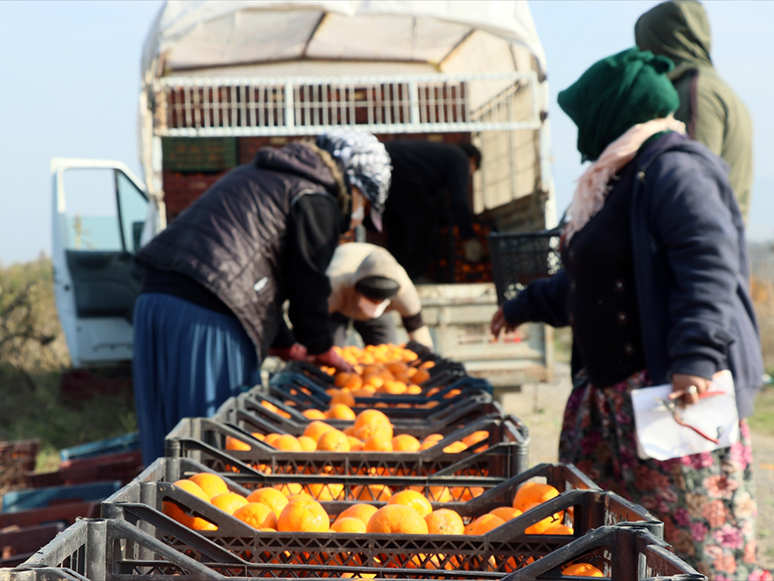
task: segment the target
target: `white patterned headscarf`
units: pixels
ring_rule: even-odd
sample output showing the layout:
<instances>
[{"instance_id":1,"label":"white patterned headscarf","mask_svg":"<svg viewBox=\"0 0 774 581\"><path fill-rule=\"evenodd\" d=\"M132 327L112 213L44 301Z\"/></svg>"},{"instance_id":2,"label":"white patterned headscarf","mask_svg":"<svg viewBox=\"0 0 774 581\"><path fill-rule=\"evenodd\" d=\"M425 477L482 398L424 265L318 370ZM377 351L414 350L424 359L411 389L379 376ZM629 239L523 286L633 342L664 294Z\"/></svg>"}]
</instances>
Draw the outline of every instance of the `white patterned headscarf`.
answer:
<instances>
[{"instance_id":1,"label":"white patterned headscarf","mask_svg":"<svg viewBox=\"0 0 774 581\"><path fill-rule=\"evenodd\" d=\"M341 166L348 189L355 185L370 202L372 222L381 231L381 218L388 195L391 177L391 160L383 144L372 134L362 130L350 128L333 129L318 136L316 140L316 146L330 153Z\"/></svg>"}]
</instances>

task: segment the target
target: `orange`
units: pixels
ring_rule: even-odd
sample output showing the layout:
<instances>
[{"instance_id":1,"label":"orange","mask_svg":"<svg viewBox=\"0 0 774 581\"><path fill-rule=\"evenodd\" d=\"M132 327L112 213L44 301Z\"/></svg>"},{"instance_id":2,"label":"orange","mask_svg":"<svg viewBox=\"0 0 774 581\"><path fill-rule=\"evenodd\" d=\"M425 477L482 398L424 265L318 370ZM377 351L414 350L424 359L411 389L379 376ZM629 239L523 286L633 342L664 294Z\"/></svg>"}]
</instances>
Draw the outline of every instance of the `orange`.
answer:
<instances>
[{"instance_id":1,"label":"orange","mask_svg":"<svg viewBox=\"0 0 774 581\"><path fill-rule=\"evenodd\" d=\"M423 517L415 510L409 506L398 504L388 504L377 510L369 520L366 531L369 533L404 534L428 534L428 527Z\"/></svg>"},{"instance_id":2,"label":"orange","mask_svg":"<svg viewBox=\"0 0 774 581\"><path fill-rule=\"evenodd\" d=\"M572 528L567 526L563 524L554 524L545 530L544 534L555 535L572 535L574 531Z\"/></svg>"},{"instance_id":3,"label":"orange","mask_svg":"<svg viewBox=\"0 0 774 581\"><path fill-rule=\"evenodd\" d=\"M412 382L419 385L430 379L430 373L424 369L420 369L415 372L411 378Z\"/></svg>"},{"instance_id":4,"label":"orange","mask_svg":"<svg viewBox=\"0 0 774 581\"><path fill-rule=\"evenodd\" d=\"M186 526L195 530L217 530L217 526L199 517L193 517L185 513L175 504L171 502L163 502L162 507L162 512L169 517ZM210 499L200 486L191 480L184 479L174 482L174 485L195 496L209 503Z\"/></svg>"},{"instance_id":5,"label":"orange","mask_svg":"<svg viewBox=\"0 0 774 581\"><path fill-rule=\"evenodd\" d=\"M460 441L456 441L451 444L447 445L443 450L444 453L459 453L467 449L467 445Z\"/></svg>"},{"instance_id":6,"label":"orange","mask_svg":"<svg viewBox=\"0 0 774 581\"><path fill-rule=\"evenodd\" d=\"M273 511L276 517L279 515L288 503L288 501L284 494L278 490L273 488L261 488L250 493L246 500L250 503L260 503L265 505Z\"/></svg>"},{"instance_id":7,"label":"orange","mask_svg":"<svg viewBox=\"0 0 774 581\"><path fill-rule=\"evenodd\" d=\"M421 445L419 441L411 435L405 434L396 435L392 440L392 447L395 452L417 452Z\"/></svg>"},{"instance_id":8,"label":"orange","mask_svg":"<svg viewBox=\"0 0 774 581\"><path fill-rule=\"evenodd\" d=\"M430 486L427 496L430 501L435 502L442 503L453 502L454 499L448 487L434 486Z\"/></svg>"},{"instance_id":9,"label":"orange","mask_svg":"<svg viewBox=\"0 0 774 581\"><path fill-rule=\"evenodd\" d=\"M329 483L319 483L317 484L311 484L307 486L309 494L315 499L319 501L331 501L340 499L343 499L343 490L344 486L343 484Z\"/></svg>"},{"instance_id":10,"label":"orange","mask_svg":"<svg viewBox=\"0 0 774 581\"><path fill-rule=\"evenodd\" d=\"M350 444L347 435L340 431L335 429L333 429L321 435L317 442L317 451L348 452L350 451Z\"/></svg>"},{"instance_id":11,"label":"orange","mask_svg":"<svg viewBox=\"0 0 774 581\"><path fill-rule=\"evenodd\" d=\"M374 374L369 376L365 379L364 388L366 388L369 386L375 389L379 389L384 385L385 381L381 376L382 375ZM351 393L357 397L358 395L355 391ZM360 397L367 397L369 396L358 396Z\"/></svg>"},{"instance_id":12,"label":"orange","mask_svg":"<svg viewBox=\"0 0 774 581\"><path fill-rule=\"evenodd\" d=\"M350 451L355 451L355 447L359 447L359 449L362 449L362 442L358 439L353 436L347 434L347 438L349 442L350 446Z\"/></svg>"},{"instance_id":13,"label":"orange","mask_svg":"<svg viewBox=\"0 0 774 581\"><path fill-rule=\"evenodd\" d=\"M470 535L482 535L503 524L505 521L501 518L492 514L485 514L472 521L465 529L465 534Z\"/></svg>"},{"instance_id":14,"label":"orange","mask_svg":"<svg viewBox=\"0 0 774 581\"><path fill-rule=\"evenodd\" d=\"M350 379L353 374L346 372L341 371L337 373L334 377L334 385L337 387L344 387Z\"/></svg>"},{"instance_id":15,"label":"orange","mask_svg":"<svg viewBox=\"0 0 774 581\"><path fill-rule=\"evenodd\" d=\"M484 493L484 487L468 487L463 490L461 495L460 500L466 502L475 498L479 496Z\"/></svg>"},{"instance_id":16,"label":"orange","mask_svg":"<svg viewBox=\"0 0 774 581\"><path fill-rule=\"evenodd\" d=\"M281 437L281 434L275 433L269 433L271 434L267 434L265 438L265 442L270 445L273 446L275 441Z\"/></svg>"},{"instance_id":17,"label":"orange","mask_svg":"<svg viewBox=\"0 0 774 581\"><path fill-rule=\"evenodd\" d=\"M393 438L392 426L387 416L381 412L375 409L368 409L358 414L355 420L355 431L354 436L364 441L369 439L378 432L390 435L385 436L389 439Z\"/></svg>"},{"instance_id":18,"label":"orange","mask_svg":"<svg viewBox=\"0 0 774 581\"><path fill-rule=\"evenodd\" d=\"M291 435L285 434L276 439L271 445L279 450L295 452L300 452L304 450L301 445L295 437Z\"/></svg>"},{"instance_id":19,"label":"orange","mask_svg":"<svg viewBox=\"0 0 774 581\"><path fill-rule=\"evenodd\" d=\"M458 513L449 509L438 509L425 516L425 520L428 526L428 530L429 534L444 534L463 535L465 528L462 519Z\"/></svg>"},{"instance_id":20,"label":"orange","mask_svg":"<svg viewBox=\"0 0 774 581\"><path fill-rule=\"evenodd\" d=\"M406 349L405 348L402 352L402 360L407 363L414 361L418 358L418 355L414 352L410 350Z\"/></svg>"},{"instance_id":21,"label":"orange","mask_svg":"<svg viewBox=\"0 0 774 581\"><path fill-rule=\"evenodd\" d=\"M420 386L412 384L413 385L408 385L407 390L407 394L417 395L422 393L422 389Z\"/></svg>"},{"instance_id":22,"label":"orange","mask_svg":"<svg viewBox=\"0 0 774 581\"><path fill-rule=\"evenodd\" d=\"M354 420L356 417L356 415L349 405L342 403L336 403L329 408L326 413L326 417L330 419L349 420Z\"/></svg>"},{"instance_id":23,"label":"orange","mask_svg":"<svg viewBox=\"0 0 774 581\"><path fill-rule=\"evenodd\" d=\"M291 495L303 493L303 486L298 483L285 483L276 485L273 487L281 492L287 497Z\"/></svg>"},{"instance_id":24,"label":"orange","mask_svg":"<svg viewBox=\"0 0 774 581\"><path fill-rule=\"evenodd\" d=\"M310 409L305 411L301 413L307 418L311 420L323 420L327 417L324 412L316 409Z\"/></svg>"},{"instance_id":25,"label":"orange","mask_svg":"<svg viewBox=\"0 0 774 581\"><path fill-rule=\"evenodd\" d=\"M373 484L375 485L361 486L357 486L351 491L355 500L371 501L373 500L382 501L386 501L391 498L392 494L389 488L383 484Z\"/></svg>"},{"instance_id":26,"label":"orange","mask_svg":"<svg viewBox=\"0 0 774 581\"><path fill-rule=\"evenodd\" d=\"M226 440L225 444L226 450L242 451L251 449L250 445L242 441L237 439L230 436L226 436Z\"/></svg>"},{"instance_id":27,"label":"orange","mask_svg":"<svg viewBox=\"0 0 774 581\"><path fill-rule=\"evenodd\" d=\"M327 432L336 429L325 422L315 420L308 424L305 429L303 435L311 438L317 442L322 435Z\"/></svg>"},{"instance_id":28,"label":"orange","mask_svg":"<svg viewBox=\"0 0 774 581\"><path fill-rule=\"evenodd\" d=\"M411 490L404 490L395 494L388 500L388 504L398 504L408 506L417 511L423 518L433 511L431 504L423 495L418 492Z\"/></svg>"},{"instance_id":29,"label":"orange","mask_svg":"<svg viewBox=\"0 0 774 581\"><path fill-rule=\"evenodd\" d=\"M351 506L339 514L336 520L344 518L358 518L365 524L367 524L371 516L377 511L377 507L367 504L361 503L363 504L356 504Z\"/></svg>"},{"instance_id":30,"label":"orange","mask_svg":"<svg viewBox=\"0 0 774 581\"><path fill-rule=\"evenodd\" d=\"M488 439L490 432L481 430L482 431L477 431L465 437L462 441L466 446L470 447L484 440Z\"/></svg>"},{"instance_id":31,"label":"orange","mask_svg":"<svg viewBox=\"0 0 774 581\"><path fill-rule=\"evenodd\" d=\"M308 492L304 491L296 494L289 494L286 499L290 502L296 500L315 500Z\"/></svg>"},{"instance_id":32,"label":"orange","mask_svg":"<svg viewBox=\"0 0 774 581\"><path fill-rule=\"evenodd\" d=\"M331 525L330 529L335 532L346 533L366 533L366 523L357 518L351 517L346 517L344 518L339 518Z\"/></svg>"},{"instance_id":33,"label":"orange","mask_svg":"<svg viewBox=\"0 0 774 581\"><path fill-rule=\"evenodd\" d=\"M511 507L499 507L489 512L491 514L497 516L505 521L510 520L522 514L522 511L515 509Z\"/></svg>"},{"instance_id":34,"label":"orange","mask_svg":"<svg viewBox=\"0 0 774 581\"><path fill-rule=\"evenodd\" d=\"M272 509L264 504L256 502L250 503L248 503L234 511L233 516L242 521L257 529L264 528L268 528L276 530L277 524L277 518Z\"/></svg>"},{"instance_id":35,"label":"orange","mask_svg":"<svg viewBox=\"0 0 774 581\"><path fill-rule=\"evenodd\" d=\"M258 432L252 432L251 435L257 439L263 441L265 441L265 435L262 434Z\"/></svg>"},{"instance_id":36,"label":"orange","mask_svg":"<svg viewBox=\"0 0 774 581\"><path fill-rule=\"evenodd\" d=\"M330 520L328 515L321 505L317 502L313 500L300 499L291 501L283 510L278 519L278 530L282 532L327 532L330 528Z\"/></svg>"},{"instance_id":37,"label":"orange","mask_svg":"<svg viewBox=\"0 0 774 581\"><path fill-rule=\"evenodd\" d=\"M433 361L426 361L419 365L420 369L429 369L435 366L435 362Z\"/></svg>"},{"instance_id":38,"label":"orange","mask_svg":"<svg viewBox=\"0 0 774 581\"><path fill-rule=\"evenodd\" d=\"M405 383L395 380L387 380L383 386L379 390L380 392L397 395L404 394L407 390L407 386Z\"/></svg>"},{"instance_id":39,"label":"orange","mask_svg":"<svg viewBox=\"0 0 774 581\"><path fill-rule=\"evenodd\" d=\"M216 496L211 499L211 503L218 508L229 514L233 514L237 509L245 506L248 502L245 497L239 494L231 492L227 492Z\"/></svg>"},{"instance_id":40,"label":"orange","mask_svg":"<svg viewBox=\"0 0 774 581\"><path fill-rule=\"evenodd\" d=\"M355 397L353 396L351 392L340 392L332 397L328 406L332 407L337 404L342 404L350 408L356 405ZM351 419L354 419L354 413L353 416Z\"/></svg>"},{"instance_id":41,"label":"orange","mask_svg":"<svg viewBox=\"0 0 774 581\"><path fill-rule=\"evenodd\" d=\"M532 482L527 482L518 489L514 498L513 507L525 512L534 506L542 503L559 495L558 489L548 484Z\"/></svg>"},{"instance_id":42,"label":"orange","mask_svg":"<svg viewBox=\"0 0 774 581\"><path fill-rule=\"evenodd\" d=\"M590 564L586 563L574 563L576 564L569 565L562 568L562 574L567 576L596 577L605 577L602 571Z\"/></svg>"},{"instance_id":43,"label":"orange","mask_svg":"<svg viewBox=\"0 0 774 581\"><path fill-rule=\"evenodd\" d=\"M442 397L444 397L444 399L449 399L457 396L461 394L461 390L457 389L452 389Z\"/></svg>"},{"instance_id":44,"label":"orange","mask_svg":"<svg viewBox=\"0 0 774 581\"><path fill-rule=\"evenodd\" d=\"M387 369L394 374L405 373L407 369L407 365L401 361L400 363L396 361L387 365Z\"/></svg>"},{"instance_id":45,"label":"orange","mask_svg":"<svg viewBox=\"0 0 774 581\"><path fill-rule=\"evenodd\" d=\"M555 514L550 517L547 517L530 526L525 529L525 534L532 534L536 535L547 534L547 531L555 526L561 524L559 515Z\"/></svg>"},{"instance_id":46,"label":"orange","mask_svg":"<svg viewBox=\"0 0 774 581\"><path fill-rule=\"evenodd\" d=\"M299 436L297 439L303 451L307 452L311 451L315 451L317 448L317 444L315 440L308 436Z\"/></svg>"},{"instance_id":47,"label":"orange","mask_svg":"<svg viewBox=\"0 0 774 581\"><path fill-rule=\"evenodd\" d=\"M378 433L364 442L363 447L363 451L386 452L393 452L393 445L391 440L382 433Z\"/></svg>"},{"instance_id":48,"label":"orange","mask_svg":"<svg viewBox=\"0 0 774 581\"><path fill-rule=\"evenodd\" d=\"M436 443L444 438L443 434L434 433L425 437L422 442L424 443L427 442L431 442Z\"/></svg>"},{"instance_id":49,"label":"orange","mask_svg":"<svg viewBox=\"0 0 774 581\"><path fill-rule=\"evenodd\" d=\"M209 499L222 493L230 491L225 481L218 475L213 473L201 472L190 477L189 480L197 484L208 497Z\"/></svg>"}]
</instances>

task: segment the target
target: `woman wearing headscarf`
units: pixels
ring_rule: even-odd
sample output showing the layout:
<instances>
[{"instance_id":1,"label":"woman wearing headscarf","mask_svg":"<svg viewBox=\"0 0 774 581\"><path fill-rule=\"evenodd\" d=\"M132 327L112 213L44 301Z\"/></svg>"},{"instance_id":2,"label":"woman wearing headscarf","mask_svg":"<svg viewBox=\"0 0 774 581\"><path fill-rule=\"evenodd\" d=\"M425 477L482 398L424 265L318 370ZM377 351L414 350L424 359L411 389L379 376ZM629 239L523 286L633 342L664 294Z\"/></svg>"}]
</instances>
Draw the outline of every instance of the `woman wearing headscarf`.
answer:
<instances>
[{"instance_id":1,"label":"woman wearing headscarf","mask_svg":"<svg viewBox=\"0 0 774 581\"><path fill-rule=\"evenodd\" d=\"M600 485L641 504L664 522L666 539L680 556L712 579L771 579L756 566L749 430L743 418L740 423L741 440L730 448L664 461L638 458L630 391L647 386L672 383L674 396L688 405L696 403L716 372L730 368L735 382L739 418L750 415L762 375L762 360L757 328L748 290L748 264L742 219L727 177L727 165L705 147L685 137L683 124L672 118L680 99L666 75L674 65L666 58L632 48L596 63L558 97L558 103L578 126L578 148L584 160L593 161L578 181L562 243L563 269L553 277L534 282L514 299L505 303L492 320L493 333L528 322L544 322L557 327L569 325L585 369L577 375L567 403L560 442L560 461L574 463Z\"/></svg>"},{"instance_id":2,"label":"woman wearing headscarf","mask_svg":"<svg viewBox=\"0 0 774 581\"><path fill-rule=\"evenodd\" d=\"M280 149L262 148L253 162L236 168L221 178L137 255L147 274L134 311L134 389L143 460L147 464L164 453L164 438L181 418L210 416L228 398L239 393L241 387L259 382L258 370L280 327L285 299L289 299L289 316L300 345L292 354L340 369L350 368L334 351L327 302L331 288L326 271L341 233L360 223L369 205L376 213L383 205L389 186L389 156L374 136L361 131L339 130L319 137L316 143L293 143Z\"/></svg>"}]
</instances>

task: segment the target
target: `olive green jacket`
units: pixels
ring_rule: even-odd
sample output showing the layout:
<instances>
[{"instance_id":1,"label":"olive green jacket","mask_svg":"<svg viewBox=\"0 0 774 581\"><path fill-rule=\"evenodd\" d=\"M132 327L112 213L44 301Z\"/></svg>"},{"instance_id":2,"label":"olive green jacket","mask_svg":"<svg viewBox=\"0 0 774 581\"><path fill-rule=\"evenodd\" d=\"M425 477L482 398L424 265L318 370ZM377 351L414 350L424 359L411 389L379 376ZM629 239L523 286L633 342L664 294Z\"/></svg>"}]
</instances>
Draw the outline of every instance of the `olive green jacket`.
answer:
<instances>
[{"instance_id":1,"label":"olive green jacket","mask_svg":"<svg viewBox=\"0 0 774 581\"><path fill-rule=\"evenodd\" d=\"M635 38L638 48L672 58L676 67L669 75L679 95L681 103L675 114L676 119L684 122L689 136L705 145L730 165L729 178L742 215L746 223L749 211L753 177L752 122L746 106L730 87L716 73L710 58L711 40L708 20L702 4L693 0L673 0L658 5L640 17L635 25Z\"/></svg>"}]
</instances>

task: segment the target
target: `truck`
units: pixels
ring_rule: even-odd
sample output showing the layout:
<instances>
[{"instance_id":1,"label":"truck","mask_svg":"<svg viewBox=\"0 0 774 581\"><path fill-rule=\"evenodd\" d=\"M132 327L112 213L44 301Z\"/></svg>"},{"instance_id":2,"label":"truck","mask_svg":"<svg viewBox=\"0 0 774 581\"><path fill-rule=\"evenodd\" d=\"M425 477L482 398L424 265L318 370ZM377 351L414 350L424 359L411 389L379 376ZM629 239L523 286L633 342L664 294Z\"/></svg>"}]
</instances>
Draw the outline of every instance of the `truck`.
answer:
<instances>
[{"instance_id":1,"label":"truck","mask_svg":"<svg viewBox=\"0 0 774 581\"><path fill-rule=\"evenodd\" d=\"M545 58L527 2L302 1L184 2L170 0L160 9L143 46L139 100L139 154L144 180L137 177L124 163L106 160L52 159L53 256L56 303L74 368L132 360L132 308L142 282L133 255L232 167L250 162L260 148L311 138L334 127L350 126L365 129L384 141L397 138L475 144L484 154L480 170L475 173L469 199L477 219L498 233L517 233L551 228L557 221L549 161L548 83ZM433 283L418 285L425 317L439 354L463 362L470 374L488 378L498 390L553 379L552 330L534 323L494 341L487 329L499 299L491 277L459 278L451 231L450 253L440 260Z\"/></svg>"}]
</instances>

